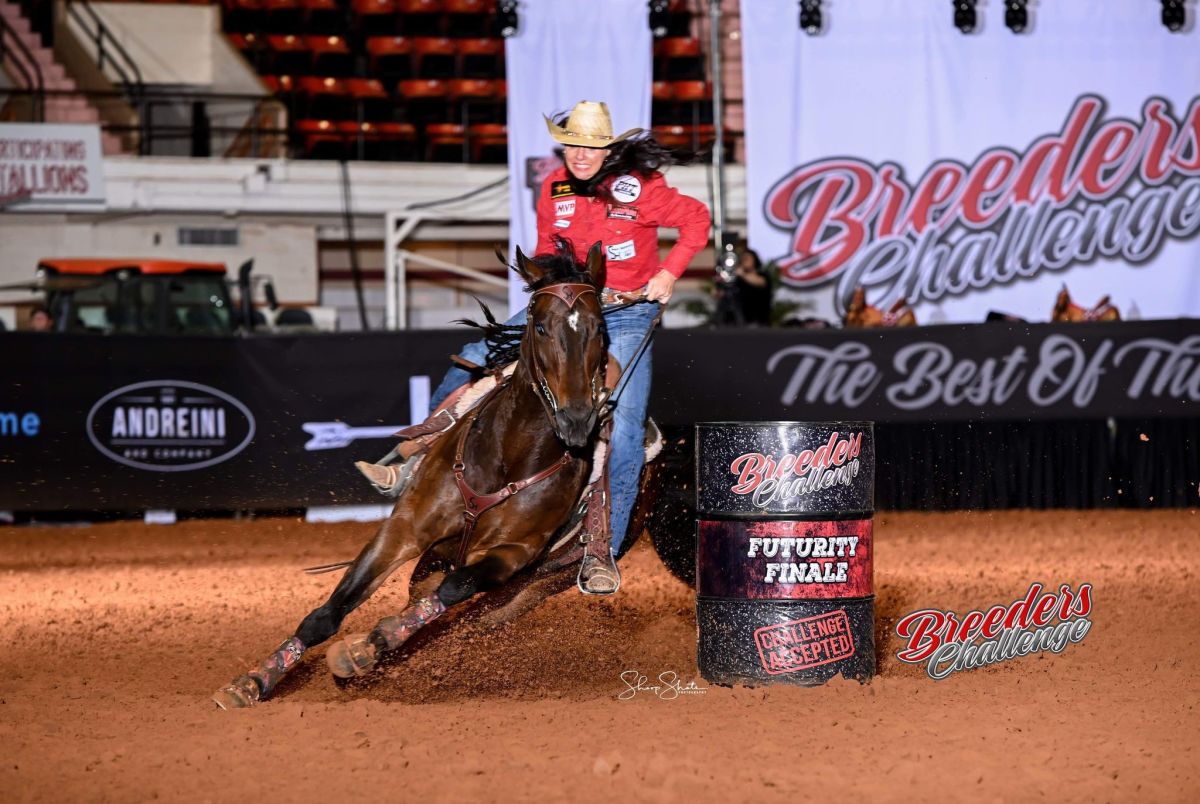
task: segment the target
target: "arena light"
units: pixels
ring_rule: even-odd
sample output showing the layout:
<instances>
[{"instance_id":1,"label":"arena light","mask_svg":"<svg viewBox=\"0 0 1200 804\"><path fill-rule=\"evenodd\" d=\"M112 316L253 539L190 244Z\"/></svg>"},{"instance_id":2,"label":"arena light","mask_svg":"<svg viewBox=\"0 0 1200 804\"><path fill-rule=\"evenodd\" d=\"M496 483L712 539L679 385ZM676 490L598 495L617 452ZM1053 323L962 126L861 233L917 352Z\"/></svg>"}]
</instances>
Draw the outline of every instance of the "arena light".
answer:
<instances>
[{"instance_id":1,"label":"arena light","mask_svg":"<svg viewBox=\"0 0 1200 804\"><path fill-rule=\"evenodd\" d=\"M1007 0L1005 12L1005 25L1015 34L1019 34L1026 30L1028 23L1027 0Z\"/></svg>"},{"instance_id":2,"label":"arena light","mask_svg":"<svg viewBox=\"0 0 1200 804\"><path fill-rule=\"evenodd\" d=\"M670 16L668 12L669 0L649 0L649 25L653 38L660 39L666 37L669 30Z\"/></svg>"},{"instance_id":3,"label":"arena light","mask_svg":"<svg viewBox=\"0 0 1200 804\"><path fill-rule=\"evenodd\" d=\"M519 31L519 21L517 10L519 3L515 0L501 0L497 13L497 29L500 36L504 38L511 38Z\"/></svg>"},{"instance_id":4,"label":"arena light","mask_svg":"<svg viewBox=\"0 0 1200 804\"><path fill-rule=\"evenodd\" d=\"M1186 11L1185 0L1162 0L1161 22L1170 32L1179 32L1186 26Z\"/></svg>"},{"instance_id":5,"label":"arena light","mask_svg":"<svg viewBox=\"0 0 1200 804\"><path fill-rule=\"evenodd\" d=\"M821 6L821 0L799 0L800 9L799 18L799 27L810 35L816 35L821 32L823 25Z\"/></svg>"},{"instance_id":6,"label":"arena light","mask_svg":"<svg viewBox=\"0 0 1200 804\"><path fill-rule=\"evenodd\" d=\"M977 24L976 5L976 0L952 0L954 10L953 19L955 27L965 34L973 32Z\"/></svg>"}]
</instances>

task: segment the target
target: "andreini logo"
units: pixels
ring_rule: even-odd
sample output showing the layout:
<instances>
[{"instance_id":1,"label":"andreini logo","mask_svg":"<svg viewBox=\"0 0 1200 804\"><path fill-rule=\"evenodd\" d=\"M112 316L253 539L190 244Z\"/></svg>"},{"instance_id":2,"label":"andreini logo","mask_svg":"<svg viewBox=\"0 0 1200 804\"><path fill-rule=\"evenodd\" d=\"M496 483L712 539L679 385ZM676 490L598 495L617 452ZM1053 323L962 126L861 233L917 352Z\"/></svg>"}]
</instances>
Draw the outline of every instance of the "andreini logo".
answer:
<instances>
[{"instance_id":1,"label":"andreini logo","mask_svg":"<svg viewBox=\"0 0 1200 804\"><path fill-rule=\"evenodd\" d=\"M99 451L121 464L144 470L163 472L191 471L215 465L234 457L249 444L255 433L255 420L249 409L237 399L215 388L187 381L162 380L142 382L122 387L106 395L92 407L87 420L88 437Z\"/></svg>"}]
</instances>

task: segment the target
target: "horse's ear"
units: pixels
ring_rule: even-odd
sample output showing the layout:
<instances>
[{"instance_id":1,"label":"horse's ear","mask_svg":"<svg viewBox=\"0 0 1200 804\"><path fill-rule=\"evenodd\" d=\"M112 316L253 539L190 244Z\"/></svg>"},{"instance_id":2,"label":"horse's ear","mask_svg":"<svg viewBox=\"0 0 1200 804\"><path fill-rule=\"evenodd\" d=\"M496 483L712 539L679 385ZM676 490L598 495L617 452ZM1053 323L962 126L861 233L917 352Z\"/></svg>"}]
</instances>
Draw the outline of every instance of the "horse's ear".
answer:
<instances>
[{"instance_id":1,"label":"horse's ear","mask_svg":"<svg viewBox=\"0 0 1200 804\"><path fill-rule=\"evenodd\" d=\"M515 250L516 258L515 267L520 276L526 281L526 283L531 285L543 278L545 272L536 262L527 258L518 245Z\"/></svg>"},{"instance_id":2,"label":"horse's ear","mask_svg":"<svg viewBox=\"0 0 1200 804\"><path fill-rule=\"evenodd\" d=\"M589 250L586 261L586 268L596 288L601 289L605 288L606 276L606 259L601 241L596 241Z\"/></svg>"}]
</instances>

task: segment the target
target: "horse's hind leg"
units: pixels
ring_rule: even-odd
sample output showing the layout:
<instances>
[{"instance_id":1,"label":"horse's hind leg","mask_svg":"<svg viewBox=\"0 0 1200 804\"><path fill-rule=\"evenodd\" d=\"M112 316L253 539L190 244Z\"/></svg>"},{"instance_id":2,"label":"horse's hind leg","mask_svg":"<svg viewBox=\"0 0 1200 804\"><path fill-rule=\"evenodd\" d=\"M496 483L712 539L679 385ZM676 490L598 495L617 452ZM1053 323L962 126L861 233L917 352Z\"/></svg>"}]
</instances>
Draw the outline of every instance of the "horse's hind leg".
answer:
<instances>
[{"instance_id":1,"label":"horse's hind leg","mask_svg":"<svg viewBox=\"0 0 1200 804\"><path fill-rule=\"evenodd\" d=\"M304 618L293 635L287 639L262 663L214 694L213 699L223 709L246 707L270 696L279 681L296 665L307 650L323 642L336 633L345 617L367 599L393 571L419 554L420 550L413 539L407 537L410 531L396 516L387 520L346 571L327 601Z\"/></svg>"},{"instance_id":2,"label":"horse's hind leg","mask_svg":"<svg viewBox=\"0 0 1200 804\"><path fill-rule=\"evenodd\" d=\"M330 672L341 679L364 675L372 670L381 656L402 646L420 629L440 616L449 608L477 594L503 585L531 559L529 548L524 545L503 545L489 550L481 559L448 573L433 593L413 601L399 614L383 618L366 637L348 638L330 646L326 657Z\"/></svg>"}]
</instances>

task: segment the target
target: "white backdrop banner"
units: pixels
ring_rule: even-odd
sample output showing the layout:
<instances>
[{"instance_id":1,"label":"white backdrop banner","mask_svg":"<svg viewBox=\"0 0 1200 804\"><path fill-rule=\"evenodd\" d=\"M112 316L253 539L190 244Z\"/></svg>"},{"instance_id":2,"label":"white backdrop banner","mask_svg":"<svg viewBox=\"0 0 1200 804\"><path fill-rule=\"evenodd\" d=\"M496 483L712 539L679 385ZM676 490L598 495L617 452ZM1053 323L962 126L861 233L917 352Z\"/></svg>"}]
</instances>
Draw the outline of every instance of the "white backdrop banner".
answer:
<instances>
[{"instance_id":1,"label":"white backdrop banner","mask_svg":"<svg viewBox=\"0 0 1200 804\"><path fill-rule=\"evenodd\" d=\"M510 182L510 256L517 245L530 254L536 245L536 197L543 179L561 164L554 150L560 146L549 136L542 116L567 112L580 100L604 101L608 105L616 132L635 127L649 128L652 72L652 51L646 0L524 0L518 5L520 31L506 43L508 101L508 151ZM519 280L510 280L510 311L526 304Z\"/></svg>"},{"instance_id":2,"label":"white backdrop banner","mask_svg":"<svg viewBox=\"0 0 1200 804\"><path fill-rule=\"evenodd\" d=\"M903 0L858 0L828 9L826 32L813 38L799 31L795 0L742 0L750 243L762 256L779 262L785 284L817 303L819 315L838 317L855 286L865 286L868 302L882 308L907 298L922 323L981 320L993 310L1046 321L1058 290L1065 284L1077 302L1088 308L1107 294L1125 315L1160 318L1200 315L1200 32L1170 33L1159 21L1160 4L1134 0L1061 0L1030 5L1030 30L1016 36L1003 25L1004 3L979 4L977 32L965 36L952 25L952 3Z\"/></svg>"}]
</instances>

